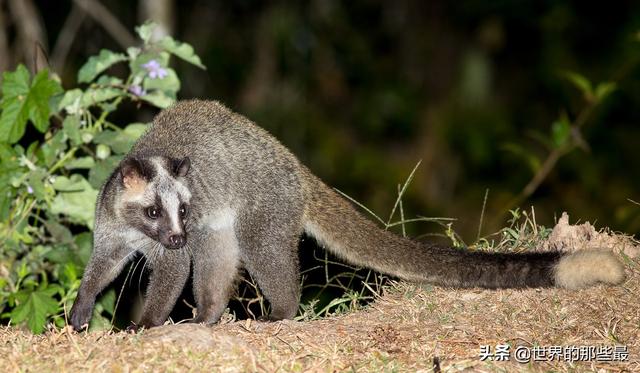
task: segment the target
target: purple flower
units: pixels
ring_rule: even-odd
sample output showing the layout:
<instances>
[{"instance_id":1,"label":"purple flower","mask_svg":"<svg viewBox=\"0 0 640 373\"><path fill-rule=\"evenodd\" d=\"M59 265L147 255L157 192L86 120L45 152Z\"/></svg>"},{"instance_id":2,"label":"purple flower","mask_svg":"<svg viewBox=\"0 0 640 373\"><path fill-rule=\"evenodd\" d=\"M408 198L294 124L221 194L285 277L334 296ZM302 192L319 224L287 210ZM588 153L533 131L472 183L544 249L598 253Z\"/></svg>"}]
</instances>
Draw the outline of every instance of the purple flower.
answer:
<instances>
[{"instance_id":1,"label":"purple flower","mask_svg":"<svg viewBox=\"0 0 640 373\"><path fill-rule=\"evenodd\" d=\"M161 67L161 65L155 60L153 59L142 65L142 67L146 69L148 72L149 77L152 79L157 79L155 78L161 79L167 76L168 74L167 70Z\"/></svg>"},{"instance_id":2,"label":"purple flower","mask_svg":"<svg viewBox=\"0 0 640 373\"><path fill-rule=\"evenodd\" d=\"M29 185L27 185L27 190L28 194L33 194L33 188Z\"/></svg>"},{"instance_id":3,"label":"purple flower","mask_svg":"<svg viewBox=\"0 0 640 373\"><path fill-rule=\"evenodd\" d=\"M146 92L140 85L131 85L128 90L129 90L129 92L136 96L143 96L147 93Z\"/></svg>"}]
</instances>

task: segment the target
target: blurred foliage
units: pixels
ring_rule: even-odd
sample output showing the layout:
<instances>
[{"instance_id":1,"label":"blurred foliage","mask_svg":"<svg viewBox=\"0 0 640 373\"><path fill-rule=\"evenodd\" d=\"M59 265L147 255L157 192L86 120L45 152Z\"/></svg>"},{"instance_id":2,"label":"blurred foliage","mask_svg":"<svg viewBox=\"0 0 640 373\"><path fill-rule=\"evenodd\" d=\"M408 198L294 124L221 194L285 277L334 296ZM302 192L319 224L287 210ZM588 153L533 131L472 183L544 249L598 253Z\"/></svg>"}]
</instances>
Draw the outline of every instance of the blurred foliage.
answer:
<instances>
[{"instance_id":1,"label":"blurred foliage","mask_svg":"<svg viewBox=\"0 0 640 373\"><path fill-rule=\"evenodd\" d=\"M581 130L585 143L564 155L533 194L519 204L524 208L535 204L542 222L552 225L555 214L565 210L573 215L632 233L640 231L640 210L626 199L640 200L640 169L634 166L639 135L640 73L636 66L639 55L640 3L628 0L605 6L568 0L507 2L463 1L311 1L307 2L246 0L217 3L189 0L174 3L172 18L175 28L173 35L196 46L207 72L176 65L183 82L182 96L219 99L272 132L322 178L378 212L393 204L393 188L419 159L424 161L406 198L408 214L458 217L456 228L464 237L475 237L485 190L490 189L487 205L487 230L498 230L509 216L506 206L518 196L547 157L550 145L540 139L542 133L547 141L552 132L556 143L566 135L567 123L573 123L585 105L585 99L565 78L583 76L594 82L617 82L615 92L603 85L600 92L612 95L595 109ZM64 81L73 81L76 69L86 56L116 42L93 21L83 22L83 39L74 41L73 57L61 72ZM39 1L52 45L69 11L69 5ZM108 7L129 29L135 25L139 2L109 1ZM131 112L127 115L147 120L154 112ZM439 226L407 227L412 234Z\"/></svg>"}]
</instances>

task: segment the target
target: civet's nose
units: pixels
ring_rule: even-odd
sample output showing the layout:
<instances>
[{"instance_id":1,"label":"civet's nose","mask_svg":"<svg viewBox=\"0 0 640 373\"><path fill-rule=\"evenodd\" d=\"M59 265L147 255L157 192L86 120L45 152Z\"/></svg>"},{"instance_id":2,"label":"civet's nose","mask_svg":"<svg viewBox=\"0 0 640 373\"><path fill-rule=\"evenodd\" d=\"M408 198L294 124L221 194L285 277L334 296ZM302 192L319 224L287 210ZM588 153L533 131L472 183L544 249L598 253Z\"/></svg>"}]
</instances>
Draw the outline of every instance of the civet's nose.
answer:
<instances>
[{"instance_id":1,"label":"civet's nose","mask_svg":"<svg viewBox=\"0 0 640 373\"><path fill-rule=\"evenodd\" d=\"M180 248L185 245L186 240L184 235L177 234L175 235L170 235L169 240L170 248L175 249Z\"/></svg>"}]
</instances>

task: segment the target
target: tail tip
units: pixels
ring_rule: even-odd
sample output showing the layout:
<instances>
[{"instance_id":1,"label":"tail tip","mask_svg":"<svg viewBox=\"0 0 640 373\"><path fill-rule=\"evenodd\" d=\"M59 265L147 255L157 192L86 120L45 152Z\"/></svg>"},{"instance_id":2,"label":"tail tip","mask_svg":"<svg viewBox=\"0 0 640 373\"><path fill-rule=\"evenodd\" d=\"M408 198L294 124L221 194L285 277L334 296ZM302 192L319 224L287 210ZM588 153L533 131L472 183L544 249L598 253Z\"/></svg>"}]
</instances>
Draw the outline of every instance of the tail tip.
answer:
<instances>
[{"instance_id":1,"label":"tail tip","mask_svg":"<svg viewBox=\"0 0 640 373\"><path fill-rule=\"evenodd\" d=\"M616 258L612 252L601 250L584 250L568 254L562 257L555 266L554 270L555 282L558 287L574 290L588 287L600 283L604 283L612 285L617 285L623 282L625 278L625 273L623 264Z\"/></svg>"}]
</instances>

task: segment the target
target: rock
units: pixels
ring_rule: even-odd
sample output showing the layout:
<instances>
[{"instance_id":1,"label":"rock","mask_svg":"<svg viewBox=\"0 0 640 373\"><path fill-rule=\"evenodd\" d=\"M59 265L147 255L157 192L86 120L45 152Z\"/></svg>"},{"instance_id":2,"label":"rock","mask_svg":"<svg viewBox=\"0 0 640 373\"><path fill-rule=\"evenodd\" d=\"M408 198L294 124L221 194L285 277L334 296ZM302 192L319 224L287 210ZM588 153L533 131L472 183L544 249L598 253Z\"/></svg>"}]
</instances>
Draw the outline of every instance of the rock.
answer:
<instances>
[{"instance_id":1,"label":"rock","mask_svg":"<svg viewBox=\"0 0 640 373\"><path fill-rule=\"evenodd\" d=\"M640 247L637 242L628 236L612 233L606 230L596 231L595 227L588 222L572 226L569 222L569 217L567 213L563 212L560 218L546 241L543 245L544 250L572 251L587 249L605 249L617 252L622 252L628 256L634 258L640 255Z\"/></svg>"}]
</instances>

